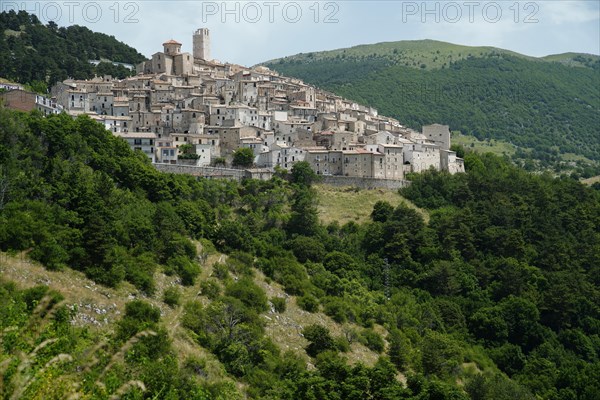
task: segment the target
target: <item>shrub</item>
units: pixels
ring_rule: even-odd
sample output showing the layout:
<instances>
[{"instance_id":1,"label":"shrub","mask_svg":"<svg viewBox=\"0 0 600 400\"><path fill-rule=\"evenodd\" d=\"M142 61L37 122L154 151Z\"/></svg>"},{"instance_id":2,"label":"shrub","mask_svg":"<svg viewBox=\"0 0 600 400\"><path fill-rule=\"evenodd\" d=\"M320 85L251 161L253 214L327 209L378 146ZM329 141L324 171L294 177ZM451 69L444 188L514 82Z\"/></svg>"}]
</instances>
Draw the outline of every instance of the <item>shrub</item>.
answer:
<instances>
[{"instance_id":1,"label":"shrub","mask_svg":"<svg viewBox=\"0 0 600 400\"><path fill-rule=\"evenodd\" d=\"M163 292L163 299L164 303L168 305L173 308L174 308L180 304L181 291L177 288L177 287L173 286L168 288Z\"/></svg>"},{"instance_id":2,"label":"shrub","mask_svg":"<svg viewBox=\"0 0 600 400\"><path fill-rule=\"evenodd\" d=\"M242 303L258 312L262 312L267 311L268 307L267 301L267 297L263 289L258 286L250 278L243 278L238 281L229 285L226 290L226 295L236 298L242 301Z\"/></svg>"},{"instance_id":3,"label":"shrub","mask_svg":"<svg viewBox=\"0 0 600 400\"><path fill-rule=\"evenodd\" d=\"M329 316L335 321L339 323L343 323L349 320L354 321L356 318L353 310L349 303L343 299L336 297L326 297L324 304L324 312Z\"/></svg>"},{"instance_id":4,"label":"shrub","mask_svg":"<svg viewBox=\"0 0 600 400\"><path fill-rule=\"evenodd\" d=\"M201 293L205 296L212 300L216 299L220 295L221 291L221 287L215 279L208 279L201 282L200 285Z\"/></svg>"},{"instance_id":5,"label":"shrub","mask_svg":"<svg viewBox=\"0 0 600 400\"><path fill-rule=\"evenodd\" d=\"M303 296L298 298L297 301L298 306L304 310L312 313L317 312L318 312L319 308L319 302L317 298L309 294Z\"/></svg>"},{"instance_id":6,"label":"shrub","mask_svg":"<svg viewBox=\"0 0 600 400\"><path fill-rule=\"evenodd\" d=\"M315 238L303 236L297 236L297 237L289 241L287 245L293 252L298 260L303 263L307 261L319 262L323 259L326 253L324 244Z\"/></svg>"},{"instance_id":7,"label":"shrub","mask_svg":"<svg viewBox=\"0 0 600 400\"><path fill-rule=\"evenodd\" d=\"M176 272L180 276L183 285L190 286L194 284L194 280L200 273L200 266L188 258L184 256L176 256L170 259L169 258L168 267L169 269Z\"/></svg>"},{"instance_id":8,"label":"shrub","mask_svg":"<svg viewBox=\"0 0 600 400\"><path fill-rule=\"evenodd\" d=\"M229 278L230 277L228 268L226 265L216 262L213 266L213 273L217 278L221 280L225 280Z\"/></svg>"},{"instance_id":9,"label":"shrub","mask_svg":"<svg viewBox=\"0 0 600 400\"><path fill-rule=\"evenodd\" d=\"M341 337L336 337L334 340L336 349L340 351L345 353L349 351L350 351L350 344L348 340L343 336L339 336Z\"/></svg>"},{"instance_id":10,"label":"shrub","mask_svg":"<svg viewBox=\"0 0 600 400\"><path fill-rule=\"evenodd\" d=\"M378 353L382 353L385 348L385 343L382 337L376 332L371 329L364 329L361 333L358 340L369 349Z\"/></svg>"},{"instance_id":11,"label":"shrub","mask_svg":"<svg viewBox=\"0 0 600 400\"><path fill-rule=\"evenodd\" d=\"M286 311L286 299L283 297L274 297L270 300L274 310L278 313L282 313Z\"/></svg>"},{"instance_id":12,"label":"shrub","mask_svg":"<svg viewBox=\"0 0 600 400\"><path fill-rule=\"evenodd\" d=\"M334 350L336 347L335 342L329 331L329 329L321 325L317 324L313 324L304 328L303 333L304 337L310 342L306 349L307 353L312 357L314 357L320 353L327 350Z\"/></svg>"}]
</instances>

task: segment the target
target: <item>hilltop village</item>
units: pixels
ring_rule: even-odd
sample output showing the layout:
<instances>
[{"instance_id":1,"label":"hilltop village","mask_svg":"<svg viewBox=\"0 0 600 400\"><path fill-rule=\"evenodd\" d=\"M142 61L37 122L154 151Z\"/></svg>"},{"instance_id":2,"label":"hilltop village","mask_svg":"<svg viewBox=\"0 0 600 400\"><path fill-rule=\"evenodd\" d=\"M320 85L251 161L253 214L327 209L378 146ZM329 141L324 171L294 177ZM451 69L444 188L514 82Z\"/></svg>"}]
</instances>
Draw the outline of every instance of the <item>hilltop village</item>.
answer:
<instances>
[{"instance_id":1,"label":"hilltop village","mask_svg":"<svg viewBox=\"0 0 600 400\"><path fill-rule=\"evenodd\" d=\"M135 149L142 150L154 163L200 166L230 165L234 151L246 147L253 151L255 167L273 170L276 166L288 170L297 162L306 160L317 174L389 180L403 180L406 173L422 171L431 168L455 173L464 171L464 163L450 148L450 133L448 126L435 124L423 127L422 133L405 127L395 119L378 115L377 110L356 103L306 84L298 79L284 77L265 67L248 68L211 59L209 29L198 29L193 35L193 54L181 51L182 44L174 40L165 41L162 50L136 67L137 75L123 80L114 79L108 76L85 80L65 80L51 88L52 99L70 115L86 114L105 125L114 135L124 138Z\"/></svg>"}]
</instances>

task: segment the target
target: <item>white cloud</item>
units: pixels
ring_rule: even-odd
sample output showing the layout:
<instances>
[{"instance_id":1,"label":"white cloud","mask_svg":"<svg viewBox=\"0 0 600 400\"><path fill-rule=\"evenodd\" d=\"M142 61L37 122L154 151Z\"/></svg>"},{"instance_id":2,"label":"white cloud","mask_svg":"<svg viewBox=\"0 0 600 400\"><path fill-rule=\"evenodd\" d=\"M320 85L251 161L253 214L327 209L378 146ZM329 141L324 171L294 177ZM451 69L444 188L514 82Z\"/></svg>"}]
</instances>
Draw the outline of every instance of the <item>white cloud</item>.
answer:
<instances>
[{"instance_id":1,"label":"white cloud","mask_svg":"<svg viewBox=\"0 0 600 400\"><path fill-rule=\"evenodd\" d=\"M540 8L540 20L544 22L546 18L553 24L575 24L593 21L600 21L600 3L596 1L545 1L539 2Z\"/></svg>"},{"instance_id":2,"label":"white cloud","mask_svg":"<svg viewBox=\"0 0 600 400\"><path fill-rule=\"evenodd\" d=\"M164 41L172 38L182 42L184 51L192 51L192 34L199 26L211 29L213 58L249 65L269 59L304 52L333 49L383 41L410 40L427 38L468 45L486 45L500 47L531 55L539 55L570 51L600 53L600 3L593 1L480 1L471 10L467 0L428 2L420 1L320 1L315 9L314 1L280 0L277 7L269 9L262 0L227 3L229 14L222 9L223 1L137 1L138 9L125 8L129 1L95 1L81 0L74 14L75 20L70 22L66 2L53 2L61 7L62 17L57 23L63 26L75 23L87 26L91 29L113 35L118 39L131 45L147 56L161 50ZM26 8L37 13L44 23L52 10L43 6L50 2L26 2ZM94 23L83 14L83 8L92 3L101 5L102 17ZM292 22L296 15L295 3L301 7L301 15L296 23ZM324 23L327 16L337 19L337 23ZM126 23L127 16L137 19L138 23ZM2 7L10 6L11 0L2 0ZM499 6L501 15L497 23L492 22L496 17ZM537 23L526 23L525 18L537 19ZM15 7L20 7L22 0L14 0ZM260 10L260 18L256 19L256 6ZM119 7L119 14L115 16L115 5ZM88 14L95 10L87 8ZM461 14L457 19L457 8Z\"/></svg>"}]
</instances>

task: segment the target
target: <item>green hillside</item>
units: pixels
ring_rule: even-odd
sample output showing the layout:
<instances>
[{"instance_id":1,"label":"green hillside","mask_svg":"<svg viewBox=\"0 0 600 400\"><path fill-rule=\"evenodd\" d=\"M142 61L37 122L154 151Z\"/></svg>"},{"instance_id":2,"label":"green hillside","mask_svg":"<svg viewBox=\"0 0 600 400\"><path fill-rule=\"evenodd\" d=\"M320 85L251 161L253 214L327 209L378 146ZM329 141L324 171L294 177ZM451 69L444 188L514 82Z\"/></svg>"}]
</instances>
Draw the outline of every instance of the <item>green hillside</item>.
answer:
<instances>
[{"instance_id":1,"label":"green hillside","mask_svg":"<svg viewBox=\"0 0 600 400\"><path fill-rule=\"evenodd\" d=\"M557 62L565 64L571 66L575 66L593 68L598 69L598 61L600 58L600 56L588 54L576 53L563 53L561 54L549 55L542 58L543 60L553 62Z\"/></svg>"},{"instance_id":2,"label":"green hillside","mask_svg":"<svg viewBox=\"0 0 600 400\"><path fill-rule=\"evenodd\" d=\"M84 27L79 26L59 27L52 22L44 26L35 15L21 11L17 13L11 10L0 13L0 77L21 83L29 83L40 82L48 87L69 77L80 79L90 78L97 74L111 74L122 78L132 73L122 66L114 66L110 63L104 62L95 67L88 60L106 60L134 64L143 61L145 57L129 46L108 35L94 32Z\"/></svg>"},{"instance_id":3,"label":"green hillside","mask_svg":"<svg viewBox=\"0 0 600 400\"><path fill-rule=\"evenodd\" d=\"M385 42L374 44L354 46L350 48L327 51L300 54L268 61L264 64L275 64L281 61L288 62L310 63L314 61L341 59L359 61L377 59L385 60L390 65L402 65L415 68L428 69L435 69L448 67L450 63L471 57L478 57L490 54L505 54L533 60L536 58L494 47L484 46L477 47L460 45L432 40L415 40L413 41Z\"/></svg>"},{"instance_id":4,"label":"green hillside","mask_svg":"<svg viewBox=\"0 0 600 400\"><path fill-rule=\"evenodd\" d=\"M335 93L377 108L381 114L397 118L403 123L417 129L422 125L436 122L450 125L451 130L458 130L481 140L498 139L517 147L517 157L541 160L547 165L560 165L562 154L573 153L596 161L600 160L600 60L598 56L567 54L538 59L494 48L460 46L434 41L416 41L368 45L333 51L298 55L264 63L284 75L297 77ZM584 67L574 69L573 63Z\"/></svg>"},{"instance_id":5,"label":"green hillside","mask_svg":"<svg viewBox=\"0 0 600 400\"><path fill-rule=\"evenodd\" d=\"M186 399L207 400L268 399L495 400L570 399L595 400L600 389L597 377L600 370L600 192L573 180L532 175L493 155L465 154L467 173L454 175L432 171L411 177L413 184L399 193L414 205L390 195L374 203L368 219L361 214L356 222L341 212L344 221L323 223L319 217L318 196L325 197L324 188L314 189L316 177L306 162L267 181L222 181L159 173L143 155L87 117L14 113L0 107L0 398L19 399ZM349 193L345 201L372 204L374 193Z\"/></svg>"}]
</instances>

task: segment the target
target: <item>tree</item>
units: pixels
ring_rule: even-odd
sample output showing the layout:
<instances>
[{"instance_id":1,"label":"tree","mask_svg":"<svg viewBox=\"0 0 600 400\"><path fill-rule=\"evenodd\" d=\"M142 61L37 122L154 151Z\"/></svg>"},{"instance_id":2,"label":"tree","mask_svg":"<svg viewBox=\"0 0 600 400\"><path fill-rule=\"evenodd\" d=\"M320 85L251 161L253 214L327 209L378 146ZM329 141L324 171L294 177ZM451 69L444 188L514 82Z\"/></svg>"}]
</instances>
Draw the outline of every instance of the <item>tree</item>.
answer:
<instances>
[{"instance_id":1,"label":"tree","mask_svg":"<svg viewBox=\"0 0 600 400\"><path fill-rule=\"evenodd\" d=\"M462 362L462 353L461 349L457 343L453 341L450 337L435 331L428 331L424 337L421 350L423 370L426 375L435 374L441 377L455 373L458 367Z\"/></svg>"},{"instance_id":2,"label":"tree","mask_svg":"<svg viewBox=\"0 0 600 400\"><path fill-rule=\"evenodd\" d=\"M301 161L294 164L291 170L291 179L292 183L295 183L303 186L310 187L313 183L317 181L318 177L314 172L311 167L309 163L305 161Z\"/></svg>"},{"instance_id":3,"label":"tree","mask_svg":"<svg viewBox=\"0 0 600 400\"><path fill-rule=\"evenodd\" d=\"M293 194L291 209L292 212L287 225L287 230L289 234L312 236L316 234L318 229L318 213L316 205L316 194L313 189L306 187L301 187Z\"/></svg>"},{"instance_id":4,"label":"tree","mask_svg":"<svg viewBox=\"0 0 600 400\"><path fill-rule=\"evenodd\" d=\"M329 331L329 329L321 325L317 324L313 324L306 327L302 332L304 336L310 343L306 349L307 353L312 357L316 357L320 353L327 350L335 350L335 342Z\"/></svg>"},{"instance_id":5,"label":"tree","mask_svg":"<svg viewBox=\"0 0 600 400\"><path fill-rule=\"evenodd\" d=\"M244 167L248 168L253 166L254 162L254 154L251 148L241 148L236 150L233 154L233 159L232 166Z\"/></svg>"},{"instance_id":6,"label":"tree","mask_svg":"<svg viewBox=\"0 0 600 400\"><path fill-rule=\"evenodd\" d=\"M393 212L394 210L393 206L389 202L385 201L377 201L374 206L371 215L371 219L375 222L386 222Z\"/></svg>"}]
</instances>

